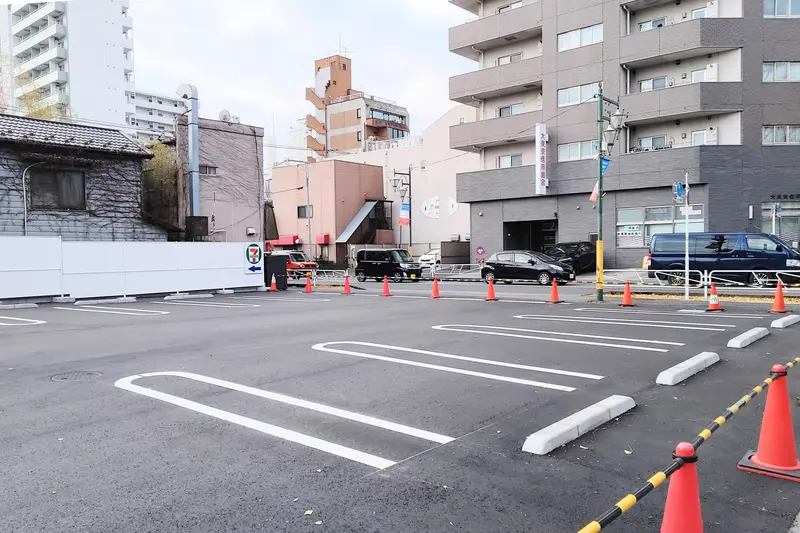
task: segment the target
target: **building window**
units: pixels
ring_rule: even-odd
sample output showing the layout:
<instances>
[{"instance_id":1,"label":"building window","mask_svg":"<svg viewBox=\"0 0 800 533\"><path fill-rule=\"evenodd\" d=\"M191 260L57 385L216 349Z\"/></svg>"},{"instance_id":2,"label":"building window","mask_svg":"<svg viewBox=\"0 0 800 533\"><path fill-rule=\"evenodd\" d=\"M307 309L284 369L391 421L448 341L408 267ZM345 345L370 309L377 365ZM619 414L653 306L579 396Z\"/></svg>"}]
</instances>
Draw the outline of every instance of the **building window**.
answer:
<instances>
[{"instance_id":1,"label":"building window","mask_svg":"<svg viewBox=\"0 0 800 533\"><path fill-rule=\"evenodd\" d=\"M591 159L596 157L598 153L596 141L580 141L582 142L577 142L562 144L558 144L558 161L561 162L572 161L584 159Z\"/></svg>"},{"instance_id":2,"label":"building window","mask_svg":"<svg viewBox=\"0 0 800 533\"><path fill-rule=\"evenodd\" d=\"M163 126L159 125L158 128L160 130L165 130L165 126Z\"/></svg>"},{"instance_id":3,"label":"building window","mask_svg":"<svg viewBox=\"0 0 800 533\"><path fill-rule=\"evenodd\" d=\"M297 219L304 219L313 218L313 205L305 206L307 205L297 206ZM306 210L308 206L308 211Z\"/></svg>"},{"instance_id":4,"label":"building window","mask_svg":"<svg viewBox=\"0 0 800 533\"><path fill-rule=\"evenodd\" d=\"M159 104L163 104L162 100L157 100L158 105Z\"/></svg>"},{"instance_id":5,"label":"building window","mask_svg":"<svg viewBox=\"0 0 800 533\"><path fill-rule=\"evenodd\" d=\"M382 111L375 109L371 109L370 114L371 118L376 119L383 120L405 124L405 117L400 115Z\"/></svg>"},{"instance_id":6,"label":"building window","mask_svg":"<svg viewBox=\"0 0 800 533\"><path fill-rule=\"evenodd\" d=\"M361 117L361 108L357 108L356 111L356 118L360 119Z\"/></svg>"},{"instance_id":7,"label":"building window","mask_svg":"<svg viewBox=\"0 0 800 533\"><path fill-rule=\"evenodd\" d=\"M696 131L692 132L691 136L692 140L692 146L701 146L706 144L706 133L705 129L700 131Z\"/></svg>"},{"instance_id":8,"label":"building window","mask_svg":"<svg viewBox=\"0 0 800 533\"><path fill-rule=\"evenodd\" d=\"M347 69L347 65L344 63L342 63L341 66L341 70L346 71Z\"/></svg>"},{"instance_id":9,"label":"building window","mask_svg":"<svg viewBox=\"0 0 800 533\"><path fill-rule=\"evenodd\" d=\"M517 1L497 8L497 13L500 13L508 11L512 9L518 8L522 6L522 2L523 1L519 0Z\"/></svg>"},{"instance_id":10,"label":"building window","mask_svg":"<svg viewBox=\"0 0 800 533\"><path fill-rule=\"evenodd\" d=\"M521 61L522 59L522 53L520 52L518 53L502 56L497 59L497 65L499 66Z\"/></svg>"},{"instance_id":11,"label":"building window","mask_svg":"<svg viewBox=\"0 0 800 533\"><path fill-rule=\"evenodd\" d=\"M362 140L362 133L363 132L359 131L357 133L357 141L361 142Z\"/></svg>"},{"instance_id":12,"label":"building window","mask_svg":"<svg viewBox=\"0 0 800 533\"><path fill-rule=\"evenodd\" d=\"M135 94L131 94L130 97L130 99L135 100L136 96L135 98Z\"/></svg>"},{"instance_id":13,"label":"building window","mask_svg":"<svg viewBox=\"0 0 800 533\"><path fill-rule=\"evenodd\" d=\"M640 138L638 140L638 148L642 151L646 151L660 149L666 147L666 135L662 135L660 136L656 136Z\"/></svg>"},{"instance_id":14,"label":"building window","mask_svg":"<svg viewBox=\"0 0 800 533\"><path fill-rule=\"evenodd\" d=\"M603 42L603 23L578 29L563 33L558 35L558 50L563 51L599 43Z\"/></svg>"},{"instance_id":15,"label":"building window","mask_svg":"<svg viewBox=\"0 0 800 533\"><path fill-rule=\"evenodd\" d=\"M599 83L593 83L584 85L571 87L558 90L558 106L561 107L580 104L587 102L594 101L599 90Z\"/></svg>"},{"instance_id":16,"label":"building window","mask_svg":"<svg viewBox=\"0 0 800 533\"><path fill-rule=\"evenodd\" d=\"M397 129L393 128L389 128L390 139L399 139L403 138L407 136L407 132Z\"/></svg>"},{"instance_id":17,"label":"building window","mask_svg":"<svg viewBox=\"0 0 800 533\"><path fill-rule=\"evenodd\" d=\"M85 174L81 171L61 171L48 169L32 168L30 172L30 200L32 209L79 210L86 210L85 189Z\"/></svg>"},{"instance_id":18,"label":"building window","mask_svg":"<svg viewBox=\"0 0 800 533\"><path fill-rule=\"evenodd\" d=\"M506 168L517 167L522 166L522 154L515 154L513 155L507 155L499 156L497 160L497 168L501 169Z\"/></svg>"},{"instance_id":19,"label":"building window","mask_svg":"<svg viewBox=\"0 0 800 533\"><path fill-rule=\"evenodd\" d=\"M768 146L775 145L787 145L785 144L795 145L800 144L800 125L771 125L762 127L762 145Z\"/></svg>"},{"instance_id":20,"label":"building window","mask_svg":"<svg viewBox=\"0 0 800 533\"><path fill-rule=\"evenodd\" d=\"M762 69L762 82L800 82L800 62L764 62Z\"/></svg>"},{"instance_id":21,"label":"building window","mask_svg":"<svg viewBox=\"0 0 800 533\"><path fill-rule=\"evenodd\" d=\"M666 18L662 17L660 18L654 19L640 23L639 24L640 33L641 32L647 31L665 26L666 22Z\"/></svg>"},{"instance_id":22,"label":"building window","mask_svg":"<svg viewBox=\"0 0 800 533\"><path fill-rule=\"evenodd\" d=\"M199 168L199 173L202 175L213 176L217 175L217 167L213 166L204 165L200 165Z\"/></svg>"},{"instance_id":23,"label":"building window","mask_svg":"<svg viewBox=\"0 0 800 533\"><path fill-rule=\"evenodd\" d=\"M706 18L706 8L697 8L699 9L694 9L692 12L692 19L695 19Z\"/></svg>"},{"instance_id":24,"label":"building window","mask_svg":"<svg viewBox=\"0 0 800 533\"><path fill-rule=\"evenodd\" d=\"M800 0L764 0L764 17L800 17Z\"/></svg>"},{"instance_id":25,"label":"building window","mask_svg":"<svg viewBox=\"0 0 800 533\"><path fill-rule=\"evenodd\" d=\"M666 76L659 77L650 79L642 80L639 83L640 92L648 92L654 90L666 88L667 82Z\"/></svg>"},{"instance_id":26,"label":"building window","mask_svg":"<svg viewBox=\"0 0 800 533\"><path fill-rule=\"evenodd\" d=\"M692 83L704 82L706 79L706 71L707 70L703 69L702 70L698 70L692 71L691 77L692 81Z\"/></svg>"},{"instance_id":27,"label":"building window","mask_svg":"<svg viewBox=\"0 0 800 533\"><path fill-rule=\"evenodd\" d=\"M520 114L524 112L524 105L521 103L500 107L497 110L497 117L503 117L515 115Z\"/></svg>"},{"instance_id":28,"label":"building window","mask_svg":"<svg viewBox=\"0 0 800 533\"><path fill-rule=\"evenodd\" d=\"M685 206L669 206L660 206L618 209L616 219L618 248L638 248L649 247L652 236L661 233L685 233ZM689 232L704 232L704 204L695 204L689 206Z\"/></svg>"}]
</instances>

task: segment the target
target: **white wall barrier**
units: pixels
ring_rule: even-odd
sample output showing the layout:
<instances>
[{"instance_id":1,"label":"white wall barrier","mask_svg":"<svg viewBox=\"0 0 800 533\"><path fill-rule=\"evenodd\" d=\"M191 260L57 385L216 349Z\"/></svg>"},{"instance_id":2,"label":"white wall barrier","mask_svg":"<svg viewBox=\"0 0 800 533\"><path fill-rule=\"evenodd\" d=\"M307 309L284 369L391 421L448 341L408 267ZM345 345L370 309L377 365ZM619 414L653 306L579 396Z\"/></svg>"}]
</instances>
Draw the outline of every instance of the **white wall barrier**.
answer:
<instances>
[{"instance_id":1,"label":"white wall barrier","mask_svg":"<svg viewBox=\"0 0 800 533\"><path fill-rule=\"evenodd\" d=\"M59 295L61 291L61 239L57 237L0 237L0 298L20 298Z\"/></svg>"},{"instance_id":2,"label":"white wall barrier","mask_svg":"<svg viewBox=\"0 0 800 533\"><path fill-rule=\"evenodd\" d=\"M62 295L76 298L122 296L263 286L263 258L254 265L247 261L247 243L96 241L61 241L57 238L34 238L13 237L0 239L0 299Z\"/></svg>"}]
</instances>

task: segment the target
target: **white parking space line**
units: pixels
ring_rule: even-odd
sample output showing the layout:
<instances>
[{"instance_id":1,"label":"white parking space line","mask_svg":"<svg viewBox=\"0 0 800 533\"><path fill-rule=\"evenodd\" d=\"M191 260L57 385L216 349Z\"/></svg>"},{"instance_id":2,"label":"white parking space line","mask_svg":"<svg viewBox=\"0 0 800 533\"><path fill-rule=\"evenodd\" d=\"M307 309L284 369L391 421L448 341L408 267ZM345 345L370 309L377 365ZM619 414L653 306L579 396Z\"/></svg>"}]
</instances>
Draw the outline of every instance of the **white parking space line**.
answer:
<instances>
[{"instance_id":1,"label":"white parking space line","mask_svg":"<svg viewBox=\"0 0 800 533\"><path fill-rule=\"evenodd\" d=\"M419 354L483 364L538 372L569 376L595 380L599 380L604 378L604 376L592 374L549 368L497 361L457 355L418 349L376 343L356 341L342 341L340 342L330 342L316 345L322 346L346 344L373 347Z\"/></svg>"},{"instance_id":2,"label":"white parking space line","mask_svg":"<svg viewBox=\"0 0 800 533\"><path fill-rule=\"evenodd\" d=\"M131 376L117 380L114 385L119 388L181 407L222 420L255 430L265 434L286 440L370 466L379 469L385 469L397 463L389 460L314 437L239 415L180 397L156 391L133 384L133 381L148 376L144 374Z\"/></svg>"},{"instance_id":3,"label":"white parking space line","mask_svg":"<svg viewBox=\"0 0 800 533\"><path fill-rule=\"evenodd\" d=\"M35 325L46 324L46 321L11 317L0 316L0 326L30 326Z\"/></svg>"},{"instance_id":4,"label":"white parking space line","mask_svg":"<svg viewBox=\"0 0 800 533\"><path fill-rule=\"evenodd\" d=\"M359 343L344 341L321 343L311 346L314 350L366 358L377 360L402 364L424 368L495 380L524 385L568 392L572 392L576 388L554 384L473 371L397 358L383 356L361 352L331 348L327 347L330 345L353 344L361 344ZM391 345L391 349L403 351L413 351L410 349Z\"/></svg>"},{"instance_id":5,"label":"white parking space line","mask_svg":"<svg viewBox=\"0 0 800 533\"><path fill-rule=\"evenodd\" d=\"M636 327L646 327L670 329L713 331L723 332L728 328L735 328L735 325L723 324L694 323L690 322L676 322L660 321L656 323L651 321L630 319L587 317L574 317L554 315L518 315L513 317L517 319L551 321L582 323L586 323L608 325L618 325Z\"/></svg>"},{"instance_id":6,"label":"white parking space line","mask_svg":"<svg viewBox=\"0 0 800 533\"><path fill-rule=\"evenodd\" d=\"M597 342L563 338L558 337L581 337L586 338L662 345L683 346L683 343L645 339L605 336L596 335L535 330L494 326L458 324L432 326L432 329L444 331L472 333L547 341L554 342L587 345L629 349L634 350L666 353L668 349L654 348L625 344ZM557 337L548 337L526 334L532 333L552 335Z\"/></svg>"},{"instance_id":7,"label":"white parking space line","mask_svg":"<svg viewBox=\"0 0 800 533\"><path fill-rule=\"evenodd\" d=\"M270 301L272 300L309 303L324 302L330 302L330 299L326 299L313 297L311 298L293 297L271 296L257 297L259 296L241 296L237 297L233 296L227 298L237 300L247 300Z\"/></svg>"},{"instance_id":8,"label":"white parking space line","mask_svg":"<svg viewBox=\"0 0 800 533\"><path fill-rule=\"evenodd\" d=\"M696 314L702 315L708 318L712 318L716 317L728 319L728 318L757 319L764 318L764 315L746 314L733 314L725 313L724 315L707 313L703 310L683 310L666 312L637 310L619 310L590 308L574 308L574 311L581 312L592 312L616 314L656 315L663 316L677 316L686 317L687 315Z\"/></svg>"},{"instance_id":9,"label":"white parking space line","mask_svg":"<svg viewBox=\"0 0 800 533\"><path fill-rule=\"evenodd\" d=\"M249 394L263 398L323 413L377 427L434 442L444 444L451 442L454 438L357 413L272 392L232 382L187 372L153 372L140 375L144 377L169 376L185 378Z\"/></svg>"},{"instance_id":10,"label":"white parking space line","mask_svg":"<svg viewBox=\"0 0 800 533\"><path fill-rule=\"evenodd\" d=\"M260 307L260 304L230 303L218 302L179 301L155 301L151 304L197 307L224 308L255 308Z\"/></svg>"},{"instance_id":11,"label":"white parking space line","mask_svg":"<svg viewBox=\"0 0 800 533\"><path fill-rule=\"evenodd\" d=\"M170 311L162 311L133 308L124 308L97 306L81 306L79 307L53 307L53 309L77 312L97 313L136 316L158 316L170 314Z\"/></svg>"}]
</instances>

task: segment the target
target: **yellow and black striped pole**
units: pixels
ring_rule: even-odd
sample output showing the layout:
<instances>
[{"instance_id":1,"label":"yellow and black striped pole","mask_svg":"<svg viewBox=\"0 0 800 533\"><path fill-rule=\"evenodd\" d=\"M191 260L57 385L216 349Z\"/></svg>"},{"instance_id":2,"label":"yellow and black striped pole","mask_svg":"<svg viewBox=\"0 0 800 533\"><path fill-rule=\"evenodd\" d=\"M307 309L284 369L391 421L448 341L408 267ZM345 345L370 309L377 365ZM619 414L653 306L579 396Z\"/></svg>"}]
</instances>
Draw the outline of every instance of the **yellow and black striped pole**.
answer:
<instances>
[{"instance_id":1,"label":"yellow and black striped pole","mask_svg":"<svg viewBox=\"0 0 800 533\"><path fill-rule=\"evenodd\" d=\"M623 498L607 511L578 531L578 533L597 533L607 526L614 520L630 509L645 496L665 481L671 475L682 467L687 461L680 457L674 457L673 461L663 469L655 473L639 489ZM695 450L708 440L713 433L723 425L736 413L771 384L780 375L772 372L771 375L728 408L718 417L704 428L690 443ZM800 357L797 357L784 365L787 370L800 363Z\"/></svg>"}]
</instances>

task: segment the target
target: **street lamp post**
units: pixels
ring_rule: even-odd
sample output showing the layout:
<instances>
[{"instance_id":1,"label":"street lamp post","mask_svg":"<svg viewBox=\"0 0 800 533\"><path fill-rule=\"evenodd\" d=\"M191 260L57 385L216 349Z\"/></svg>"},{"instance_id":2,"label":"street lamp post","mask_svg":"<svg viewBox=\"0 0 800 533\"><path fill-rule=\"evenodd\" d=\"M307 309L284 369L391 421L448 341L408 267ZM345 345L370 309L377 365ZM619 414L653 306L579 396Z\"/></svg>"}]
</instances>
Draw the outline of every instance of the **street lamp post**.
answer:
<instances>
[{"instance_id":1,"label":"street lamp post","mask_svg":"<svg viewBox=\"0 0 800 533\"><path fill-rule=\"evenodd\" d=\"M598 116L597 120L598 142L598 174L597 187L598 191L597 202L597 231L596 254L596 281L597 291L596 300L602 302L604 299L604 290L603 259L604 255L603 234L603 155L610 155L613 146L624 125L625 116L621 110L618 102L604 97L602 83L600 83L596 97L598 102ZM604 115L604 107L606 103L616 107L616 111L610 116ZM603 128L607 121L609 126ZM605 143L606 150L602 150Z\"/></svg>"},{"instance_id":2,"label":"street lamp post","mask_svg":"<svg viewBox=\"0 0 800 533\"><path fill-rule=\"evenodd\" d=\"M408 203L409 209L408 216L409 238L409 254L413 259L412 215L412 194L411 190L412 168L414 168L410 165L407 173L405 172L399 172L395 170L392 178L390 178L394 192L401 191L401 199L404 197L403 192L408 192Z\"/></svg>"}]
</instances>

